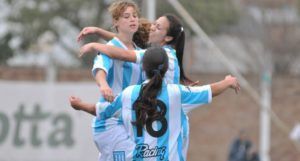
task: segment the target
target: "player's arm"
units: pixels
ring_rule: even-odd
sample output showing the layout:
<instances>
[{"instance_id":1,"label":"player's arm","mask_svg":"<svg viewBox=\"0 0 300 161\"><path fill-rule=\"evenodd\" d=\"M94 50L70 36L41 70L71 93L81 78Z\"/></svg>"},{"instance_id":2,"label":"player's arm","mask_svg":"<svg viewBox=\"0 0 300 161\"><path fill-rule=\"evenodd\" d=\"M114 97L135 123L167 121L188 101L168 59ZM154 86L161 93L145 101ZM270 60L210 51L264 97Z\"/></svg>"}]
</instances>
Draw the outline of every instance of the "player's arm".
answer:
<instances>
[{"instance_id":1,"label":"player's arm","mask_svg":"<svg viewBox=\"0 0 300 161\"><path fill-rule=\"evenodd\" d=\"M95 76L95 80L97 84L99 87L100 91L102 95L105 99L106 100L110 102L112 102L114 98L113 92L109 85L108 84L106 78L107 76L105 71L101 69L98 69L96 72Z\"/></svg>"},{"instance_id":2,"label":"player's arm","mask_svg":"<svg viewBox=\"0 0 300 161\"><path fill-rule=\"evenodd\" d=\"M238 93L240 89L240 86L236 78L231 76L232 75L227 75L224 80L211 84L210 83L212 94L213 98L214 97L222 93L227 89L230 88L234 89L236 93Z\"/></svg>"},{"instance_id":3,"label":"player's arm","mask_svg":"<svg viewBox=\"0 0 300 161\"><path fill-rule=\"evenodd\" d=\"M107 41L108 41L114 38L116 35L115 33L105 30L101 28L98 28L96 31L97 35L98 35L103 39Z\"/></svg>"},{"instance_id":4,"label":"player's arm","mask_svg":"<svg viewBox=\"0 0 300 161\"><path fill-rule=\"evenodd\" d=\"M80 52L79 55L80 57L88 53L95 53L99 52L108 56L113 59L117 59L125 61L134 62L138 61L137 60L137 54L135 50L127 50L116 47L109 45L98 43L88 43L80 48Z\"/></svg>"},{"instance_id":5,"label":"player's arm","mask_svg":"<svg viewBox=\"0 0 300 161\"><path fill-rule=\"evenodd\" d=\"M79 97L71 96L69 98L69 102L72 107L76 110L81 110L91 114L95 116L96 116L96 111L95 104L87 103L88 102L83 102Z\"/></svg>"},{"instance_id":6,"label":"player's arm","mask_svg":"<svg viewBox=\"0 0 300 161\"><path fill-rule=\"evenodd\" d=\"M84 37L91 34L95 34L107 41L111 40L114 36L115 38L115 33L111 32L108 31L98 27L86 27L82 29L80 33L79 33L77 37L77 41L81 41Z\"/></svg>"},{"instance_id":7,"label":"player's arm","mask_svg":"<svg viewBox=\"0 0 300 161\"><path fill-rule=\"evenodd\" d=\"M121 93L120 95L117 95L113 102L109 103L108 102L102 103L97 103L96 112L96 117L98 117L100 119L107 119L113 117L120 117L120 111L122 107Z\"/></svg>"},{"instance_id":8,"label":"player's arm","mask_svg":"<svg viewBox=\"0 0 300 161\"><path fill-rule=\"evenodd\" d=\"M211 102L212 98L224 92L224 91L229 88L233 88L237 93L240 89L240 87L236 78L229 75L227 76L226 76L224 80L208 85L201 86L195 87L189 87L180 85L181 89L181 101L184 112L187 113L192 110L201 106L202 105L207 104Z\"/></svg>"}]
</instances>

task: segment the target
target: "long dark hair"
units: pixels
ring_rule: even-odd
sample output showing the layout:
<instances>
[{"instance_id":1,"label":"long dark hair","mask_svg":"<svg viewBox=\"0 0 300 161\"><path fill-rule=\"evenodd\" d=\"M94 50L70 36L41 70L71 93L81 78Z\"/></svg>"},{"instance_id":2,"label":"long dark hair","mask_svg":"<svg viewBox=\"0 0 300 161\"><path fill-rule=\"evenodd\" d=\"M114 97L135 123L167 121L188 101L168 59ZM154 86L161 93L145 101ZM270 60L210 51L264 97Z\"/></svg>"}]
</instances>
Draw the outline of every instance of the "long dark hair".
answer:
<instances>
[{"instance_id":1,"label":"long dark hair","mask_svg":"<svg viewBox=\"0 0 300 161\"><path fill-rule=\"evenodd\" d=\"M167 36L170 36L174 38L170 41L166 43L166 44L170 45L175 48L176 52L176 57L177 57L180 69L180 81L183 83L191 83L192 81L188 78L186 77L183 66L183 58L185 42L185 33L182 25L178 18L175 15L171 14L165 14L164 17L166 17L168 19L169 23L169 28L167 32Z\"/></svg>"},{"instance_id":2,"label":"long dark hair","mask_svg":"<svg viewBox=\"0 0 300 161\"><path fill-rule=\"evenodd\" d=\"M150 119L154 119L156 116L160 115L161 110L158 110L157 107L158 100L157 99L158 94L161 92L163 80L165 74L168 68L168 57L165 50L163 48L159 47L151 47L146 50L146 51L143 57L143 68L149 81L146 84L142 85L138 98L133 104L133 108L136 112L136 122L132 122L133 124L137 126L142 127L146 124L146 120Z\"/></svg>"}]
</instances>

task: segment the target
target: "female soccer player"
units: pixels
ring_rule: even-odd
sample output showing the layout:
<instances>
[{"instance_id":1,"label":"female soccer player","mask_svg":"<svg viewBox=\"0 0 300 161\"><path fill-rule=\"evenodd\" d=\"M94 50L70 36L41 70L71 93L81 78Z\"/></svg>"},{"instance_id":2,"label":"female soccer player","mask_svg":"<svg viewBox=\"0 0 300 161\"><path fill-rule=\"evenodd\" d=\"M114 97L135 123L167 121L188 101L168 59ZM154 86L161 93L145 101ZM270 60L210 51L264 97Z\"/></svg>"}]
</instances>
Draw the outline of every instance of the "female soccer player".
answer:
<instances>
[{"instance_id":1,"label":"female soccer player","mask_svg":"<svg viewBox=\"0 0 300 161\"><path fill-rule=\"evenodd\" d=\"M152 24L151 29L149 36L149 43L152 45L159 45L164 47L167 52L169 60L169 67L165 77L167 83L173 83L178 84L181 82L187 84L191 84L191 82L184 74L182 66L182 60L185 37L183 28L179 20L175 16L170 14L166 14L156 20L154 24ZM100 48L94 48L101 44L95 43L91 43L82 47L81 53L85 53L93 51L99 51L114 58L119 58L118 55L126 61L136 61L140 63L145 51L134 51L126 52L126 50L110 47L112 46L106 46L103 48L108 50L103 50ZM183 139L183 147L187 147L189 140L188 136L189 136L188 118L185 118L183 124L185 125L182 130L184 138ZM84 35L97 32L100 35L107 35L107 33L101 33L101 29L93 28L86 28L79 34L78 38L81 39ZM83 103L79 98L75 97L70 97L70 101L71 105L79 101L83 104L93 106L93 104ZM106 124L105 128L111 128L109 126L115 126L111 121L113 120L106 120L111 123ZM102 106L98 105L97 110ZM109 38L109 36L104 36L105 38ZM107 105L106 103L102 108Z\"/></svg>"},{"instance_id":2,"label":"female soccer player","mask_svg":"<svg viewBox=\"0 0 300 161\"><path fill-rule=\"evenodd\" d=\"M105 120L115 118L127 131L128 135L122 131L115 131L101 138L110 143L102 146L107 146L108 150L112 150L111 156L113 159L128 160L171 160L173 161L186 160L185 146L183 146L183 137L182 129L188 112L204 104L210 103L213 97L219 95L227 89L232 88L237 92L241 89L235 77L230 76L226 76L224 80L212 84L199 87L188 87L178 84L167 84L164 79L168 66L169 59L165 50L159 47L152 47L147 50L143 57L143 68L148 79L143 84L130 86L118 95L112 104L104 109L96 111L94 107L84 105L77 102L79 106L74 105L73 107L78 110L82 110L90 113L96 116L98 120ZM124 139L117 142L114 139L121 136ZM131 138L126 138L128 136Z\"/></svg>"},{"instance_id":3,"label":"female soccer player","mask_svg":"<svg viewBox=\"0 0 300 161\"><path fill-rule=\"evenodd\" d=\"M140 84L142 81L142 75L141 66L138 64L129 62L125 62L120 60L114 60L103 54L100 54L95 57L92 72L99 87L102 95L99 100L98 104L101 104L103 108L107 102L105 101L113 101L114 95L120 93L122 90L130 85L136 84ZM134 33L138 30L139 10L136 4L132 1L123 0L112 3L109 9L113 19L113 25L116 29L117 33L114 38L109 41L106 45L114 46L125 50L132 49L130 50L139 49L132 40ZM106 136L106 133L109 133L109 125L115 123L113 119L100 120L95 118L92 125L93 127L93 135L94 141L97 147L101 154L99 160L107 161L111 151L104 148L108 146L100 146L104 144L109 144L109 142L105 142L105 140L101 140L101 136ZM69 101L73 100L72 96ZM116 139L123 139L118 137Z\"/></svg>"},{"instance_id":4,"label":"female soccer player","mask_svg":"<svg viewBox=\"0 0 300 161\"><path fill-rule=\"evenodd\" d=\"M118 94L121 90L130 85L135 84L141 83L142 79L141 78L141 66L137 64L133 63L116 60L111 59L103 54L98 54L95 59L93 67L92 72L100 89L100 91L104 98L109 101L112 101L114 96L113 94ZM138 20L139 10L137 6L134 2L130 1L116 1L108 8L112 15L114 27L116 28L117 33L115 37L107 43L107 45L114 46L126 50L130 49L132 50L137 49L141 49L136 46L132 40L134 34L138 28Z\"/></svg>"},{"instance_id":5,"label":"female soccer player","mask_svg":"<svg viewBox=\"0 0 300 161\"><path fill-rule=\"evenodd\" d=\"M169 68L166 78L168 83L182 83L187 85L195 83L186 77L183 67L183 53L185 41L185 33L181 24L178 18L171 14L167 14L157 19L152 25L149 36L149 43L153 46L162 46L166 50L169 57ZM132 50L127 50L127 51L110 46L98 43L90 43L83 46L80 51L80 56L81 56L87 53L95 53L99 51L112 58L127 61L140 63L141 58L145 51L145 50L136 51ZM106 35L105 38L107 37L106 31L101 29L97 29L99 35ZM78 36L81 37L81 34Z\"/></svg>"}]
</instances>

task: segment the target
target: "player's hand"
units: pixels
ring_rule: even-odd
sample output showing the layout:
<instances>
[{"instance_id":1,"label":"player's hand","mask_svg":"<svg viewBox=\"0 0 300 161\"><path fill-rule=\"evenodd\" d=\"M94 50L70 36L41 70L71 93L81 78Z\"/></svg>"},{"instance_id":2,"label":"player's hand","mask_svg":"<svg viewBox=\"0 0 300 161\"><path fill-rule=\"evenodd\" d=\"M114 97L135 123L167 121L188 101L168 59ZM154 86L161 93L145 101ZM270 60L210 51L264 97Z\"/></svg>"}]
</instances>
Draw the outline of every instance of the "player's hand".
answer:
<instances>
[{"instance_id":1,"label":"player's hand","mask_svg":"<svg viewBox=\"0 0 300 161\"><path fill-rule=\"evenodd\" d=\"M226 80L229 84L229 87L235 90L236 94L239 92L241 88L240 89L240 84L238 82L237 78L230 75L227 75L225 78L225 82Z\"/></svg>"},{"instance_id":2,"label":"player's hand","mask_svg":"<svg viewBox=\"0 0 300 161\"><path fill-rule=\"evenodd\" d=\"M84 28L80 31L80 32L77 37L77 41L79 42L86 36L92 34L96 34L98 29L97 27L86 27Z\"/></svg>"},{"instance_id":3,"label":"player's hand","mask_svg":"<svg viewBox=\"0 0 300 161\"><path fill-rule=\"evenodd\" d=\"M94 43L89 43L84 45L80 48L79 55L77 56L81 57L86 54L92 53L96 53L97 52L94 48Z\"/></svg>"},{"instance_id":4,"label":"player's hand","mask_svg":"<svg viewBox=\"0 0 300 161\"><path fill-rule=\"evenodd\" d=\"M113 102L114 98L113 92L111 88L108 86L104 86L104 85L100 87L100 91L102 95L105 99L106 100L109 102Z\"/></svg>"},{"instance_id":5,"label":"player's hand","mask_svg":"<svg viewBox=\"0 0 300 161\"><path fill-rule=\"evenodd\" d=\"M72 107L76 110L81 110L80 106L81 102L82 102L80 98L75 96L70 96L69 98L69 102Z\"/></svg>"}]
</instances>

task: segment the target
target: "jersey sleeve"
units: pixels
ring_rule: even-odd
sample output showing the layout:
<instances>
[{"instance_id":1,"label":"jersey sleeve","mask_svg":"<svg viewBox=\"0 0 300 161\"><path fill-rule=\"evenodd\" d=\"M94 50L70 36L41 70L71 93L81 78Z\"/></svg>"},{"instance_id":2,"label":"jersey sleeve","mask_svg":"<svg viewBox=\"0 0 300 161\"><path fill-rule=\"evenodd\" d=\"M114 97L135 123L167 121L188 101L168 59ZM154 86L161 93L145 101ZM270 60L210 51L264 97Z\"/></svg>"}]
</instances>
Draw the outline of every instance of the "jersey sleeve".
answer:
<instances>
[{"instance_id":1,"label":"jersey sleeve","mask_svg":"<svg viewBox=\"0 0 300 161\"><path fill-rule=\"evenodd\" d=\"M182 107L185 114L186 114L190 111L202 105L210 103L212 100L212 93L210 85L201 86L195 87L189 87L181 85L180 84L181 97Z\"/></svg>"},{"instance_id":2,"label":"jersey sleeve","mask_svg":"<svg viewBox=\"0 0 300 161\"><path fill-rule=\"evenodd\" d=\"M92 72L93 76L95 77L98 70L102 69L103 70L108 74L109 69L111 68L113 64L113 60L111 58L104 54L99 53L94 59L94 62Z\"/></svg>"},{"instance_id":3,"label":"jersey sleeve","mask_svg":"<svg viewBox=\"0 0 300 161\"><path fill-rule=\"evenodd\" d=\"M136 62L134 63L141 64L142 63L142 59L144 55L146 50L135 50L136 58Z\"/></svg>"},{"instance_id":4,"label":"jersey sleeve","mask_svg":"<svg viewBox=\"0 0 300 161\"><path fill-rule=\"evenodd\" d=\"M119 117L120 113L119 111L121 110L122 106L122 102L121 97L122 99L122 94L119 94L112 103L106 102L98 102L96 105L96 117L101 120L105 120L112 117Z\"/></svg>"}]
</instances>

